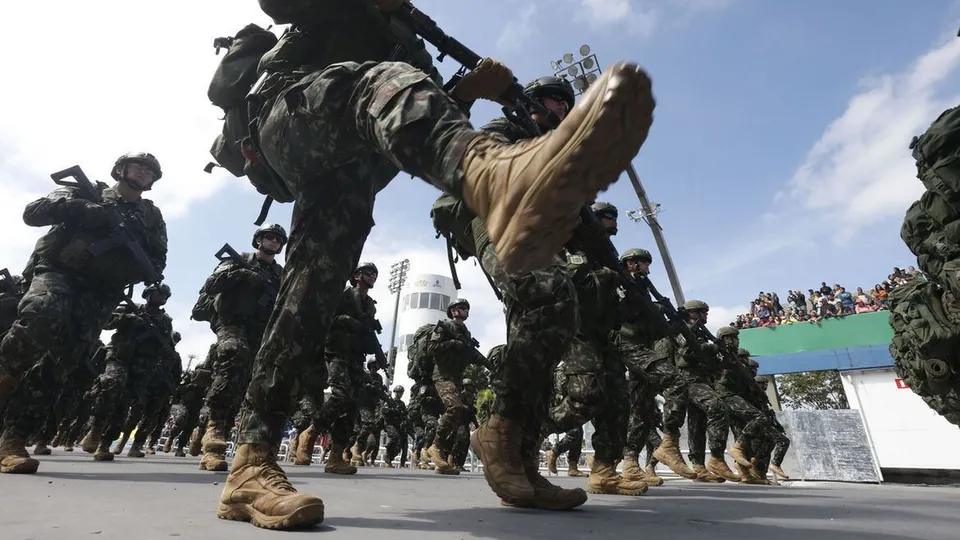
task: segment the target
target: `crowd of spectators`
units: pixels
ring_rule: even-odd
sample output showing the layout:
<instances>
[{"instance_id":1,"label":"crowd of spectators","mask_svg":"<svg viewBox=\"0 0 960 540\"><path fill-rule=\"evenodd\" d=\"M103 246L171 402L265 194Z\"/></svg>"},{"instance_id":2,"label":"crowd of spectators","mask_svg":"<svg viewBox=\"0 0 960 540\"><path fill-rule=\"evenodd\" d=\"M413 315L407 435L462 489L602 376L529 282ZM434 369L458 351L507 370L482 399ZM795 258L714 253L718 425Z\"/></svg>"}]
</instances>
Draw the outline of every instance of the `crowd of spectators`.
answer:
<instances>
[{"instance_id":1,"label":"crowd of spectators","mask_svg":"<svg viewBox=\"0 0 960 540\"><path fill-rule=\"evenodd\" d=\"M790 290L784 305L777 293L766 293L761 291L756 299L750 302L750 313L739 315L732 325L737 328L751 328L772 326L804 322L815 323L825 319L889 309L888 293L894 289L915 279L926 279L914 266L910 266L906 271L896 267L887 279L871 288L865 289L859 286L854 294L839 284L835 284L831 287L824 281L818 289L808 289L805 295L801 290Z\"/></svg>"}]
</instances>

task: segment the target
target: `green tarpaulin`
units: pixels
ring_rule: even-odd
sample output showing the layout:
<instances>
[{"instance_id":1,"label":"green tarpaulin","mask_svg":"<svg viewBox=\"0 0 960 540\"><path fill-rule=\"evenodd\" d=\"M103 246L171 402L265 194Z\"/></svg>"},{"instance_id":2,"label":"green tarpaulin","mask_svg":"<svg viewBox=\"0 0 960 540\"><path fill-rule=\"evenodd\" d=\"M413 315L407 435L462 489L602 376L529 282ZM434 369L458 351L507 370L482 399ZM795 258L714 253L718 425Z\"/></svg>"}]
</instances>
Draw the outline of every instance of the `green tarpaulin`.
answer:
<instances>
[{"instance_id":1,"label":"green tarpaulin","mask_svg":"<svg viewBox=\"0 0 960 540\"><path fill-rule=\"evenodd\" d=\"M868 345L889 344L894 333L889 325L889 311L880 311L824 320L817 324L803 322L787 325L741 330L739 335L741 347L748 349L753 356L764 356L789 354L807 351L848 348Z\"/></svg>"}]
</instances>

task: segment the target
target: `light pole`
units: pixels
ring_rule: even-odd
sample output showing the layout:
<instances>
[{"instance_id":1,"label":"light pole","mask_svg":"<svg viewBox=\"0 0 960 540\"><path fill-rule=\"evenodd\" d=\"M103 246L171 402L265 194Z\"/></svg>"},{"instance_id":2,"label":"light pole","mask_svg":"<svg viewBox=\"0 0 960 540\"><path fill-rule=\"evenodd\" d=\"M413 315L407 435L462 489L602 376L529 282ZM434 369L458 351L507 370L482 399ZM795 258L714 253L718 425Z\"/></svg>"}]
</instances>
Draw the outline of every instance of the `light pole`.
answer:
<instances>
[{"instance_id":1,"label":"light pole","mask_svg":"<svg viewBox=\"0 0 960 540\"><path fill-rule=\"evenodd\" d=\"M395 361L396 351L395 342L397 331L397 325L400 297L400 292L405 283L410 263L408 259L393 264L391 267L388 288L391 293L396 295L393 316L393 321L389 345L388 358L388 364L395 373ZM390 384L393 384L391 379Z\"/></svg>"},{"instance_id":2,"label":"light pole","mask_svg":"<svg viewBox=\"0 0 960 540\"><path fill-rule=\"evenodd\" d=\"M631 163L626 170L640 202L640 209L627 211L628 217L635 222L644 221L649 225L664 265L677 304L682 305L685 301L682 289L660 225L657 219L657 215L660 210L660 203L651 204L635 170ZM582 45L579 50L580 59L575 59L573 54L567 53L559 60L552 61L551 66L555 72L555 76L571 81L576 96L581 95L598 77L601 72L597 58L588 45Z\"/></svg>"}]
</instances>

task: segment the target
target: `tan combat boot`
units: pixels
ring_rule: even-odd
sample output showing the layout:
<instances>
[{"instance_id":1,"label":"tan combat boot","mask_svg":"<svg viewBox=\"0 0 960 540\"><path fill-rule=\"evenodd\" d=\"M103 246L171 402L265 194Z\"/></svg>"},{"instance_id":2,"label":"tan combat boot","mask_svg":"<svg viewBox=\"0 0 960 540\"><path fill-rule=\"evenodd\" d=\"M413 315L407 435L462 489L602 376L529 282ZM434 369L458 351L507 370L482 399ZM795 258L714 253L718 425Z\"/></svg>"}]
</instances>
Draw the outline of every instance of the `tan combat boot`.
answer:
<instances>
[{"instance_id":1,"label":"tan combat boot","mask_svg":"<svg viewBox=\"0 0 960 540\"><path fill-rule=\"evenodd\" d=\"M50 441L49 445L52 449L58 447L62 445L63 437L62 431L58 431L54 437L52 441Z\"/></svg>"},{"instance_id":2,"label":"tan combat boot","mask_svg":"<svg viewBox=\"0 0 960 540\"><path fill-rule=\"evenodd\" d=\"M411 470L420 470L420 450L415 450L412 454L410 465Z\"/></svg>"},{"instance_id":3,"label":"tan combat boot","mask_svg":"<svg viewBox=\"0 0 960 540\"><path fill-rule=\"evenodd\" d=\"M299 465L309 466L312 462L313 451L318 435L313 425L310 425L307 429L303 430L297 437L297 448L293 463Z\"/></svg>"},{"instance_id":4,"label":"tan combat boot","mask_svg":"<svg viewBox=\"0 0 960 540\"><path fill-rule=\"evenodd\" d=\"M491 488L500 498L510 504L521 506L528 506L532 504L536 493L525 472L521 460L520 446L521 438L520 425L516 422L503 418L499 415L492 415L486 422L471 434L471 446L483 464L484 477Z\"/></svg>"},{"instance_id":5,"label":"tan combat boot","mask_svg":"<svg viewBox=\"0 0 960 540\"><path fill-rule=\"evenodd\" d=\"M174 456L177 457L186 457L187 454L185 453L183 448L182 447L178 447L174 452Z\"/></svg>"},{"instance_id":6,"label":"tan combat boot","mask_svg":"<svg viewBox=\"0 0 960 540\"><path fill-rule=\"evenodd\" d=\"M737 462L736 466L740 474L742 484L757 485L768 485L766 479L761 477L755 473L755 468L744 466Z\"/></svg>"},{"instance_id":7,"label":"tan combat boot","mask_svg":"<svg viewBox=\"0 0 960 540\"><path fill-rule=\"evenodd\" d=\"M36 441L34 449L32 454L37 456L44 455L51 455L52 451L47 445L46 440L40 439Z\"/></svg>"},{"instance_id":8,"label":"tan combat boot","mask_svg":"<svg viewBox=\"0 0 960 540\"><path fill-rule=\"evenodd\" d=\"M790 478L782 469L779 465L775 464L771 464L768 468L770 472L772 472L781 478L786 479Z\"/></svg>"},{"instance_id":9,"label":"tan combat boot","mask_svg":"<svg viewBox=\"0 0 960 540\"><path fill-rule=\"evenodd\" d=\"M355 466L362 467L366 466L364 459L359 447L359 443L355 443L350 449L351 458L350 463Z\"/></svg>"},{"instance_id":10,"label":"tan combat boot","mask_svg":"<svg viewBox=\"0 0 960 540\"><path fill-rule=\"evenodd\" d=\"M127 457L136 458L141 458L145 457L145 453L143 452L142 447L143 443L140 443L135 440L131 445L130 449L127 454Z\"/></svg>"},{"instance_id":11,"label":"tan combat boot","mask_svg":"<svg viewBox=\"0 0 960 540\"><path fill-rule=\"evenodd\" d=\"M545 510L561 511L573 509L585 503L587 499L587 493L582 488L565 489L551 483L539 473L539 461L535 458L524 459L523 469L535 492L533 499L527 506ZM505 506L519 506L505 501L501 499L501 504Z\"/></svg>"},{"instance_id":12,"label":"tan combat boot","mask_svg":"<svg viewBox=\"0 0 960 540\"><path fill-rule=\"evenodd\" d=\"M580 477L587 476L587 474L579 470L577 461L569 462L567 475L570 477Z\"/></svg>"},{"instance_id":13,"label":"tan combat boot","mask_svg":"<svg viewBox=\"0 0 960 540\"><path fill-rule=\"evenodd\" d=\"M624 480L645 480L645 476L640 467L637 456L631 453L625 453L623 459L622 476Z\"/></svg>"},{"instance_id":14,"label":"tan combat boot","mask_svg":"<svg viewBox=\"0 0 960 540\"><path fill-rule=\"evenodd\" d=\"M642 480L627 480L616 472L612 464L604 463L600 460L595 458L593 467L588 480L588 492L596 494L605 494L635 496L643 495L648 489L647 484Z\"/></svg>"},{"instance_id":15,"label":"tan combat boot","mask_svg":"<svg viewBox=\"0 0 960 540\"><path fill-rule=\"evenodd\" d=\"M195 457L199 456L202 450L202 433L199 427L196 427L193 431L190 438L188 452L190 456Z\"/></svg>"},{"instance_id":16,"label":"tan combat boot","mask_svg":"<svg viewBox=\"0 0 960 540\"><path fill-rule=\"evenodd\" d=\"M128 441L129 437L129 433L124 432L121 436L117 441L111 451L113 454L118 455L122 452Z\"/></svg>"},{"instance_id":17,"label":"tan combat boot","mask_svg":"<svg viewBox=\"0 0 960 540\"><path fill-rule=\"evenodd\" d=\"M324 507L321 499L311 495L297 493L276 461L276 453L267 445L242 444L238 448L218 504L217 516L222 519L250 522L256 526L271 529L289 529L320 524L324 517Z\"/></svg>"},{"instance_id":18,"label":"tan combat boot","mask_svg":"<svg viewBox=\"0 0 960 540\"><path fill-rule=\"evenodd\" d=\"M456 475L457 473L450 463L450 457L444 455L443 451L434 442L426 451L435 466L434 473L441 474Z\"/></svg>"},{"instance_id":19,"label":"tan combat boot","mask_svg":"<svg viewBox=\"0 0 960 540\"><path fill-rule=\"evenodd\" d=\"M558 471L556 466L558 457L557 453L552 449L546 452L545 456L548 474L558 475Z\"/></svg>"},{"instance_id":20,"label":"tan combat boot","mask_svg":"<svg viewBox=\"0 0 960 540\"><path fill-rule=\"evenodd\" d=\"M168 436L164 444L162 449L163 453L170 453L170 452L173 448L173 437Z\"/></svg>"},{"instance_id":21,"label":"tan combat boot","mask_svg":"<svg viewBox=\"0 0 960 540\"><path fill-rule=\"evenodd\" d=\"M26 442L25 437L21 437L15 434L12 429L6 429L0 437L0 473L19 474L33 474L37 472L39 465L39 461L31 457L26 449Z\"/></svg>"},{"instance_id":22,"label":"tan combat boot","mask_svg":"<svg viewBox=\"0 0 960 540\"><path fill-rule=\"evenodd\" d=\"M393 469L395 468L392 462L392 458L388 456L385 456L384 461L383 467L386 468Z\"/></svg>"},{"instance_id":23,"label":"tan combat boot","mask_svg":"<svg viewBox=\"0 0 960 540\"><path fill-rule=\"evenodd\" d=\"M661 445L654 451L654 457L669 468L675 473L684 478L694 480L697 476L689 467L685 461L679 449L678 441L676 436L670 433L664 432Z\"/></svg>"},{"instance_id":24,"label":"tan combat boot","mask_svg":"<svg viewBox=\"0 0 960 540\"><path fill-rule=\"evenodd\" d=\"M663 478L657 475L655 465L648 463L644 469L644 481L651 487L661 486L664 482Z\"/></svg>"},{"instance_id":25,"label":"tan combat boot","mask_svg":"<svg viewBox=\"0 0 960 540\"><path fill-rule=\"evenodd\" d=\"M706 465L706 469L710 472L732 482L740 482L741 478L738 474L731 470L723 458L711 456L707 461Z\"/></svg>"},{"instance_id":26,"label":"tan combat boot","mask_svg":"<svg viewBox=\"0 0 960 540\"><path fill-rule=\"evenodd\" d=\"M342 447L338 444L331 441L329 457L324 468L325 473L349 475L357 473L357 467L351 464L343 458L344 453Z\"/></svg>"},{"instance_id":27,"label":"tan combat boot","mask_svg":"<svg viewBox=\"0 0 960 540\"><path fill-rule=\"evenodd\" d=\"M745 452L746 448L744 443L737 440L731 448L729 453L736 463L745 467L751 467L752 465L751 460L746 458Z\"/></svg>"},{"instance_id":28,"label":"tan combat boot","mask_svg":"<svg viewBox=\"0 0 960 540\"><path fill-rule=\"evenodd\" d=\"M694 464L692 470L697 474L697 478L692 480L696 482L717 483L722 483L725 481L725 477L710 472L704 465Z\"/></svg>"},{"instance_id":29,"label":"tan combat boot","mask_svg":"<svg viewBox=\"0 0 960 540\"><path fill-rule=\"evenodd\" d=\"M151 437L144 448L143 447L143 452L147 455L155 455L155 451L156 441Z\"/></svg>"},{"instance_id":30,"label":"tan combat boot","mask_svg":"<svg viewBox=\"0 0 960 540\"><path fill-rule=\"evenodd\" d=\"M95 421L92 426L82 439L80 445L82 450L87 453L92 453L96 452L101 443L103 427L103 422Z\"/></svg>"},{"instance_id":31,"label":"tan combat boot","mask_svg":"<svg viewBox=\"0 0 960 540\"><path fill-rule=\"evenodd\" d=\"M653 119L654 101L649 77L636 64L618 63L607 70L588 89L558 128L541 137L512 144L503 144L484 134L472 141L462 162L464 200L469 208L485 221L498 258L508 273L521 273L546 266L569 238L578 220L578 210L586 203L617 180L636 155L646 138Z\"/></svg>"},{"instance_id":32,"label":"tan combat boot","mask_svg":"<svg viewBox=\"0 0 960 540\"><path fill-rule=\"evenodd\" d=\"M110 451L109 442L105 440L101 440L93 453L94 460L99 461L113 461L115 454Z\"/></svg>"},{"instance_id":33,"label":"tan combat boot","mask_svg":"<svg viewBox=\"0 0 960 540\"><path fill-rule=\"evenodd\" d=\"M223 432L222 426L211 419L206 426L206 430L201 440L202 444L203 454L199 467L200 470L213 471L224 471L228 470L228 465L225 459L225 454L227 446Z\"/></svg>"}]
</instances>

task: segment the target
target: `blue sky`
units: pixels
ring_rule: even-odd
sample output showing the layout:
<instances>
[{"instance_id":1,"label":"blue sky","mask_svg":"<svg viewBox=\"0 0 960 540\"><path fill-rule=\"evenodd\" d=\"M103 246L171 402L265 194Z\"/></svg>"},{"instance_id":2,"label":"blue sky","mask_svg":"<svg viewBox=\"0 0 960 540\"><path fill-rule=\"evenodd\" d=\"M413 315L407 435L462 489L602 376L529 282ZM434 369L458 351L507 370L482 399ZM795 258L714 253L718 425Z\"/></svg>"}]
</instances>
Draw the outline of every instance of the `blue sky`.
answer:
<instances>
[{"instance_id":1,"label":"blue sky","mask_svg":"<svg viewBox=\"0 0 960 540\"><path fill-rule=\"evenodd\" d=\"M727 322L760 291L815 287L823 280L852 287L879 283L893 267L914 264L899 236L900 221L907 206L922 193L906 144L948 106L956 104L960 40L956 38L957 2L926 0L921 10L907 2L848 1L791 3L756 0L526 0L422 0L416 3L450 33L479 53L505 61L522 82L552 73L550 62L589 43L604 68L619 60L638 61L649 71L658 103L652 133L634 163L652 201L663 204L660 218L687 297L704 299L714 306L714 326ZM59 2L3 8L10 20L39 20L51 8L60 13L47 32L70 37L66 42L36 43L31 25L17 25L0 37L6 51L29 42L38 48L33 55L12 55L7 69L35 82L1 86L0 99L11 108L0 130L0 214L6 235L0 243L0 265L20 270L40 230L26 228L19 219L24 203L51 190L48 173L79 162L91 177L106 178L113 158L129 150L152 150L164 164L166 174L151 195L169 220L170 254L166 276L175 293L169 308L185 338L180 352L203 354L213 335L203 325L186 320L197 290L215 263L211 254L225 241L246 250L261 199L242 179L202 173L210 143L219 129L218 110L208 103L204 91L218 59L210 45L214 37L231 34L248 22L270 24L252 1L209 0L201 4L180 0L144 7L111 0L89 5ZM363 257L379 264L384 279L377 291L384 327L391 326L386 276L390 263L410 257L414 272L448 273L442 244L435 240L428 213L437 190L403 173L377 198L376 225ZM460 263L465 295L477 305L470 323L486 349L504 339L500 308L472 262ZM648 228L626 220L626 211L639 205L626 176L599 198L621 207L619 249L654 246ZM499 114L498 106L485 103L476 105L472 116L478 125ZM290 208L275 205L270 219L288 225ZM670 290L661 266L654 264L654 278L664 292ZM439 68L448 76L458 67L448 58ZM85 32L75 33L76 21L83 21Z\"/></svg>"}]
</instances>

